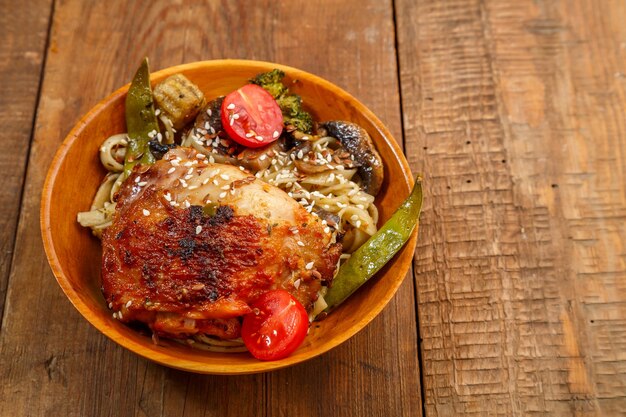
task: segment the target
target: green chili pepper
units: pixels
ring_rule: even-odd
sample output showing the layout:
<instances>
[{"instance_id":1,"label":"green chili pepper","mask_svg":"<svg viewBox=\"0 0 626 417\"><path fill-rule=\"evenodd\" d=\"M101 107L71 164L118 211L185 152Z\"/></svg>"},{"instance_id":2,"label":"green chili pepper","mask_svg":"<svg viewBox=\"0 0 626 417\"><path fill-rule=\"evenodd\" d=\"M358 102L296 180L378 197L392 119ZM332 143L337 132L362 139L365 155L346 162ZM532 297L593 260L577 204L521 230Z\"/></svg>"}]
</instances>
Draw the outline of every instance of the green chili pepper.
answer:
<instances>
[{"instance_id":1,"label":"green chili pepper","mask_svg":"<svg viewBox=\"0 0 626 417\"><path fill-rule=\"evenodd\" d=\"M127 95L125 104L126 108L125 112L127 129L129 141L124 164L124 174L126 178L129 175L135 164L140 163L149 165L154 163L155 159L149 148L150 132L159 133L159 128L155 112L152 92L150 82L150 75L148 63L148 59L145 58L135 75L133 79Z\"/></svg>"},{"instance_id":2,"label":"green chili pepper","mask_svg":"<svg viewBox=\"0 0 626 417\"><path fill-rule=\"evenodd\" d=\"M418 177L411 193L408 197L385 224L367 241L359 248L351 256L340 268L324 298L328 305L327 311L339 305L378 271L398 252L410 237L417 223L422 205L422 197L421 178Z\"/></svg>"}]
</instances>

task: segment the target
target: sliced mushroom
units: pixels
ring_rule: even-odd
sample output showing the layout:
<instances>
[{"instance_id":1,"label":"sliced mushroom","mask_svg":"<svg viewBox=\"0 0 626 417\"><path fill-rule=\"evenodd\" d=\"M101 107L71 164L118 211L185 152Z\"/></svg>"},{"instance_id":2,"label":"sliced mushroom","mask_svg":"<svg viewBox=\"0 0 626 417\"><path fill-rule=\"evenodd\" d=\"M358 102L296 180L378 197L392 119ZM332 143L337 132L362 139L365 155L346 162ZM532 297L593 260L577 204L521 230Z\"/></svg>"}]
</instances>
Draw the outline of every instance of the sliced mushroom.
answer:
<instances>
[{"instance_id":1,"label":"sliced mushroom","mask_svg":"<svg viewBox=\"0 0 626 417\"><path fill-rule=\"evenodd\" d=\"M329 136L337 138L342 144L345 150L349 152L359 166L357 171L363 183L364 190L370 194L375 196L379 191L383 181L384 175L382 159L378 153L370 136L364 129L356 124L345 121L330 121L321 124L322 128L326 130Z\"/></svg>"},{"instance_id":2,"label":"sliced mushroom","mask_svg":"<svg viewBox=\"0 0 626 417\"><path fill-rule=\"evenodd\" d=\"M197 116L194 123L194 129L202 131L206 131L209 133L215 134L222 130L221 116L220 115L221 107L224 97L222 96L209 101Z\"/></svg>"}]
</instances>

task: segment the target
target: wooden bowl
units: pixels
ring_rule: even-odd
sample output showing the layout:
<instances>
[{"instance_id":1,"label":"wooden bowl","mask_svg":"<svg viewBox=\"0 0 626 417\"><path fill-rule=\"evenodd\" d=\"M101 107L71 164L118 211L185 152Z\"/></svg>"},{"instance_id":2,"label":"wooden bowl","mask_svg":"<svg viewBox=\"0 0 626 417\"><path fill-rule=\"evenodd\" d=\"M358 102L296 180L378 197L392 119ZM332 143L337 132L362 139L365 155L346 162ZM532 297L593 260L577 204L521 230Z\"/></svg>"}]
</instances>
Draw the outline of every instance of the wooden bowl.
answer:
<instances>
[{"instance_id":1,"label":"wooden bowl","mask_svg":"<svg viewBox=\"0 0 626 417\"><path fill-rule=\"evenodd\" d=\"M100 287L101 250L100 241L76 222L76 213L89 209L94 193L106 172L99 162L98 149L105 138L116 133L125 132L124 105L128 85L121 88L102 101L84 116L65 138L50 167L43 190L40 220L46 254L57 281L69 299L84 317L101 332L119 344L142 356L164 365L193 372L213 374L242 374L274 370L305 361L323 353L342 343L367 325L388 303L403 280L411 263L416 243L417 230L399 254L381 271L324 320L313 324L305 341L291 356L281 360L265 362L257 360L247 353L215 353L202 351L162 339L156 346L149 337L114 319L104 300ZM183 73L203 91L208 98L226 94L240 87L255 74L279 68L287 74L286 81L298 80L291 89L302 96L306 107L312 112L317 120L348 120L359 124L370 133L385 163L385 180L377 200L381 225L409 194L413 181L408 164L395 140L376 116L355 98L331 83L301 70L266 62L238 60L218 60L187 64L165 69L152 74L152 81L157 82L174 73Z\"/></svg>"}]
</instances>

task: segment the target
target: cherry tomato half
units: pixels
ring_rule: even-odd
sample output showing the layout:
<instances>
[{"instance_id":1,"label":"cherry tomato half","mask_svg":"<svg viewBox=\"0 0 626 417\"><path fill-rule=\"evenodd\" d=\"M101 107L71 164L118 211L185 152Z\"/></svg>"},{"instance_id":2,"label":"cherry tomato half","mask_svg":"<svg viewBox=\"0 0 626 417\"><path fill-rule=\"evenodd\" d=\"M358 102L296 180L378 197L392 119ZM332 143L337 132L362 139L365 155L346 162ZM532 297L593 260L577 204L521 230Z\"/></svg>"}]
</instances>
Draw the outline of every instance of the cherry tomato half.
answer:
<instances>
[{"instance_id":1,"label":"cherry tomato half","mask_svg":"<svg viewBox=\"0 0 626 417\"><path fill-rule=\"evenodd\" d=\"M243 341L247 348L254 357L261 360L275 360L283 358L295 351L305 338L308 330L308 316L303 306L289 292L282 290L273 290L264 294L250 306L255 310L244 317L241 332Z\"/></svg>"},{"instance_id":2,"label":"cherry tomato half","mask_svg":"<svg viewBox=\"0 0 626 417\"><path fill-rule=\"evenodd\" d=\"M258 85L248 84L227 95L223 101L221 109L221 118L223 127L228 135L237 142L245 146L253 148L264 146L278 139L283 129L283 118L282 113L275 99L264 89Z\"/></svg>"}]
</instances>

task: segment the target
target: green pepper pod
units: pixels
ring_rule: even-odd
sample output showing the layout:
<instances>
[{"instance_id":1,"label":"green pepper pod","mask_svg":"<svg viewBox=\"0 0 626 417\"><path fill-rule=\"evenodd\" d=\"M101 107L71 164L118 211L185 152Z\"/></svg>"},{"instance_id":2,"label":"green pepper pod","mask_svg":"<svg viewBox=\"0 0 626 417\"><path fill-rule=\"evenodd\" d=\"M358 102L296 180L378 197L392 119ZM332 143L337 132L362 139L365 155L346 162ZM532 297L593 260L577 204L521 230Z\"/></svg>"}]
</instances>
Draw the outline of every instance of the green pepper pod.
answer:
<instances>
[{"instance_id":1,"label":"green pepper pod","mask_svg":"<svg viewBox=\"0 0 626 417\"><path fill-rule=\"evenodd\" d=\"M340 304L377 272L398 252L410 237L417 223L422 205L422 195L421 178L418 177L410 195L395 212L392 216L373 236L354 252L351 256L340 268L324 298L329 307L324 311L328 311Z\"/></svg>"},{"instance_id":2,"label":"green pepper pod","mask_svg":"<svg viewBox=\"0 0 626 417\"><path fill-rule=\"evenodd\" d=\"M150 83L150 75L148 63L148 59L144 58L133 79L126 97L125 108L126 123L129 141L124 164L124 174L127 178L133 168L138 162L149 165L154 163L155 159L149 148L150 132L159 133L159 128L155 112L152 91Z\"/></svg>"}]
</instances>

